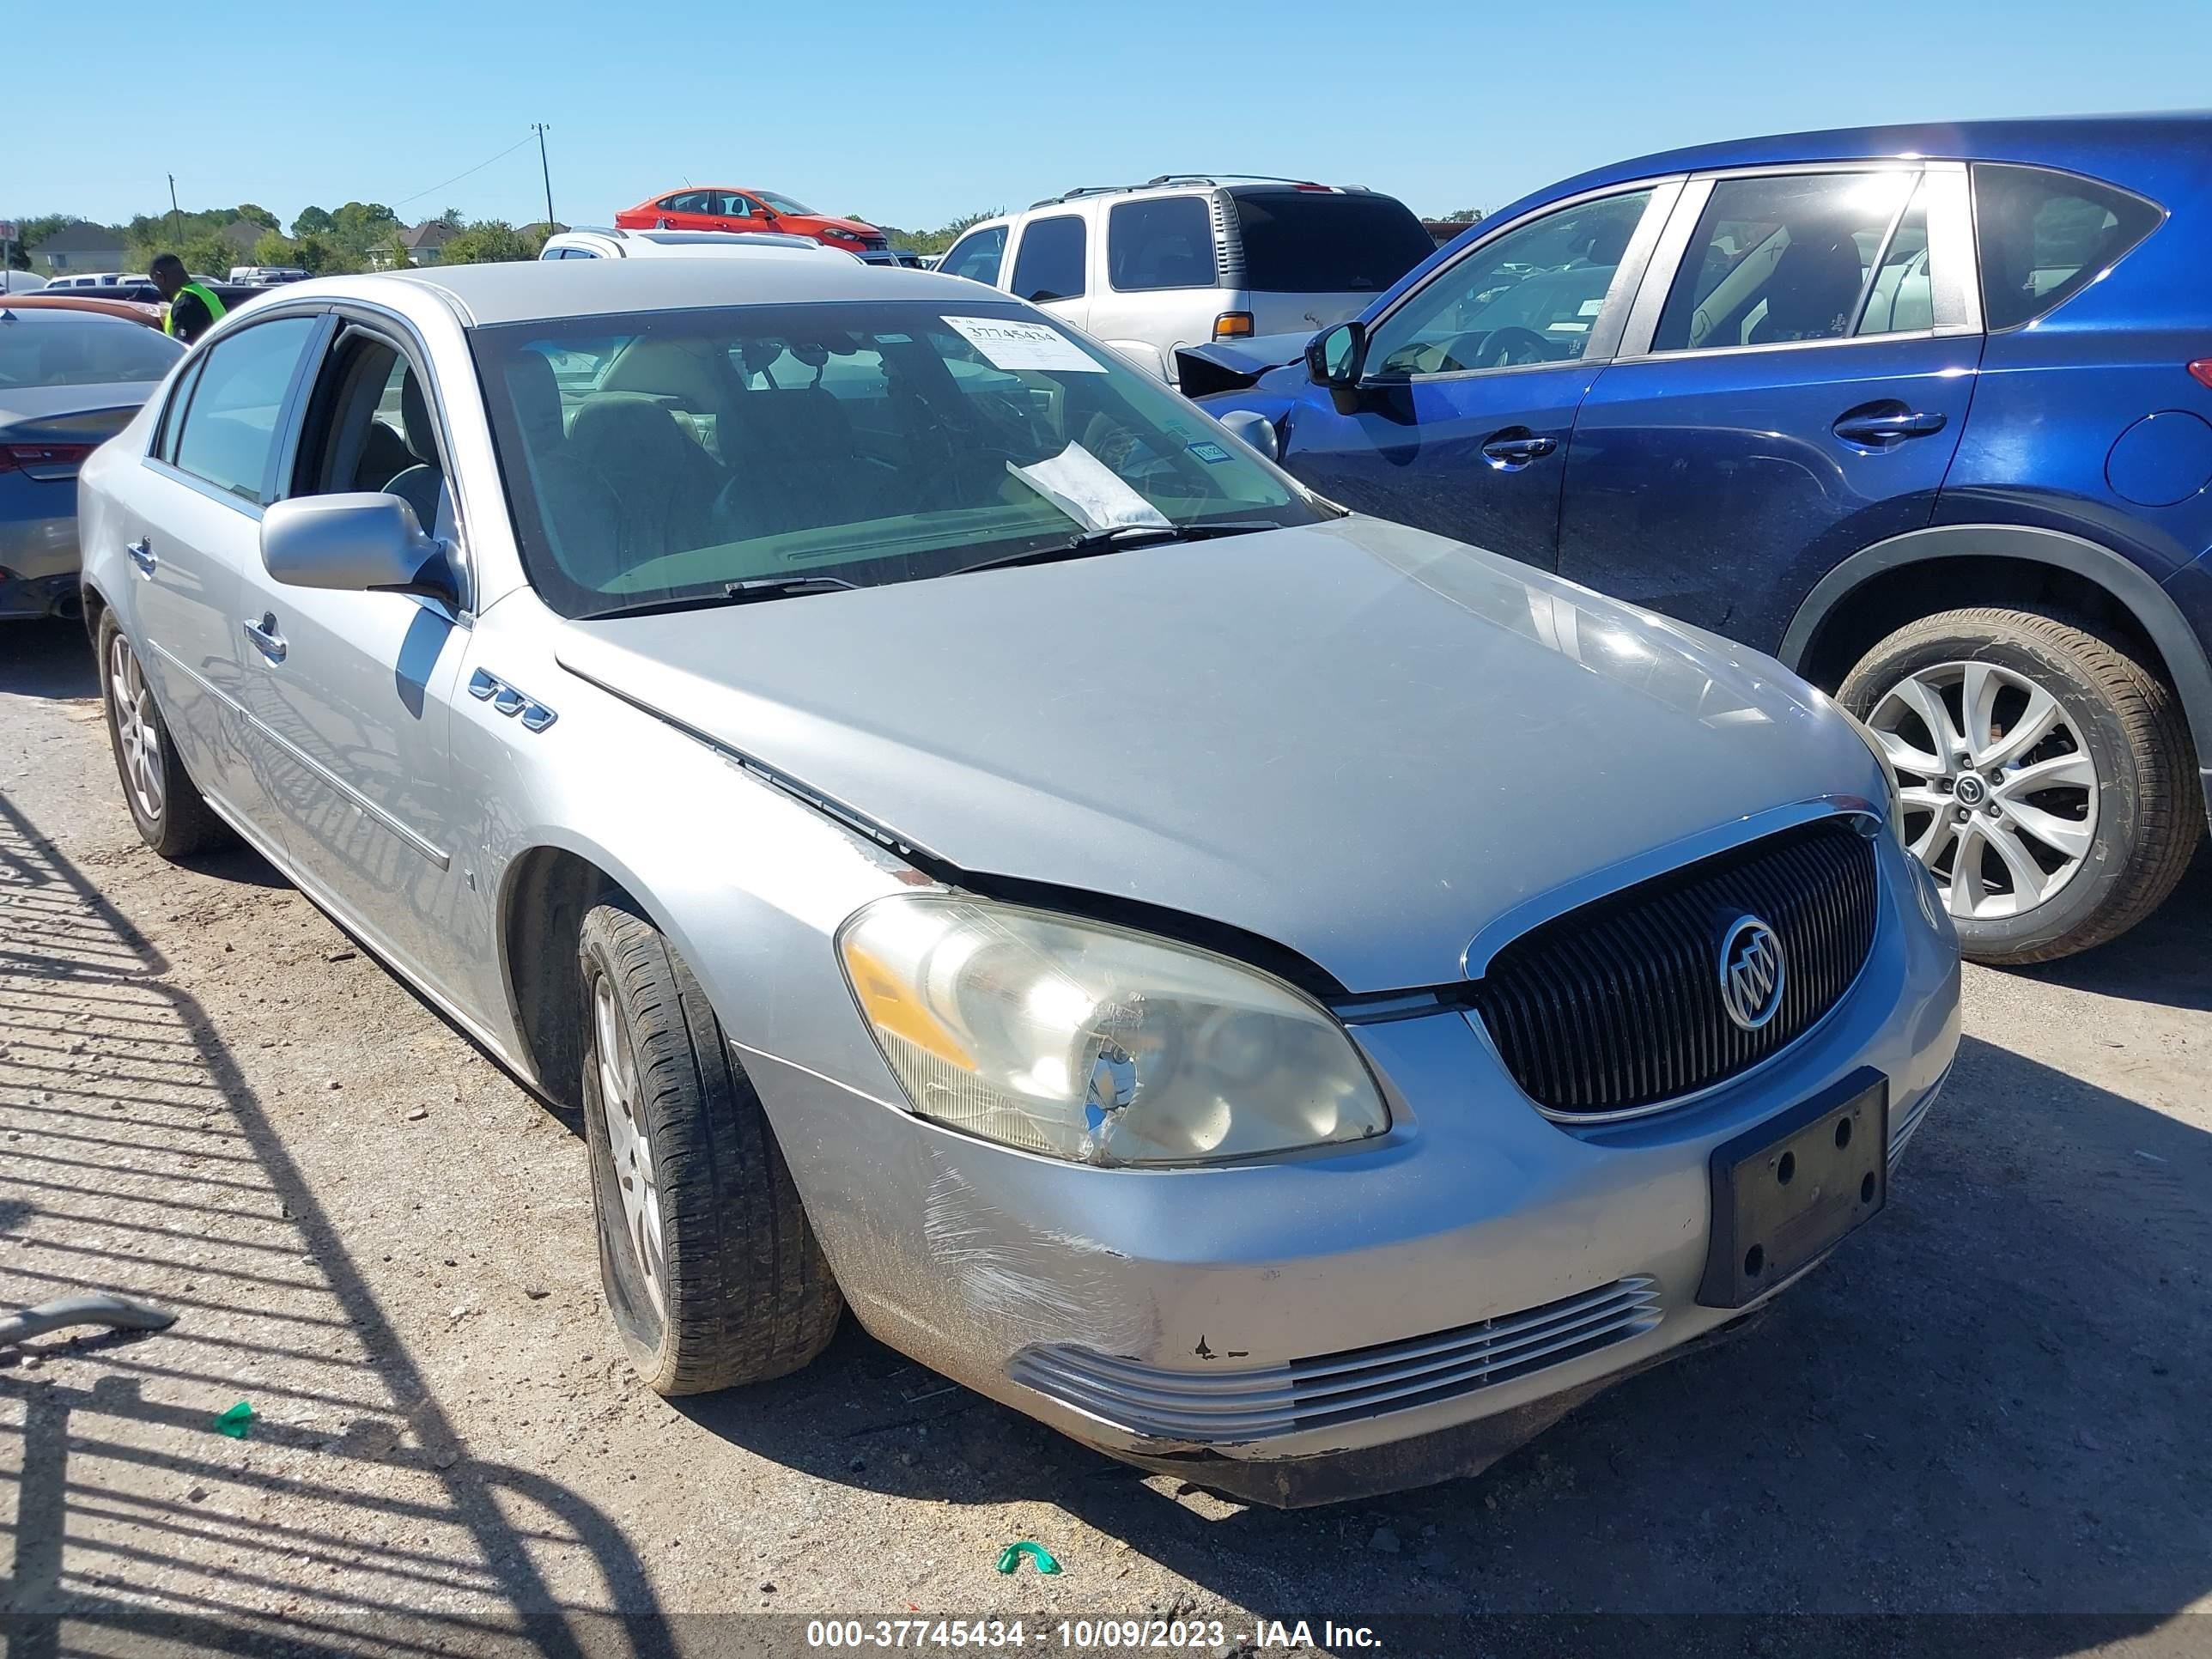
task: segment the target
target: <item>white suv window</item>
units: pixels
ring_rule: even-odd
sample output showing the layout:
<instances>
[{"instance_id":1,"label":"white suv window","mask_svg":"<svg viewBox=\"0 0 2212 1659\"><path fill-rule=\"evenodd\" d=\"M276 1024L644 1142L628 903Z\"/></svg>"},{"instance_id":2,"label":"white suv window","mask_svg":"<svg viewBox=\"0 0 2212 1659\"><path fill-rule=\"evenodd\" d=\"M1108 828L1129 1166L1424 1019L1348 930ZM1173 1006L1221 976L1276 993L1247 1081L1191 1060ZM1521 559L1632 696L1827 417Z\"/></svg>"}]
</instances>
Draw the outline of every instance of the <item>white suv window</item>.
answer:
<instances>
[{"instance_id":1,"label":"white suv window","mask_svg":"<svg viewBox=\"0 0 2212 1659\"><path fill-rule=\"evenodd\" d=\"M1009 228L1003 223L971 231L955 243L937 266L940 272L995 285Z\"/></svg>"},{"instance_id":2,"label":"white suv window","mask_svg":"<svg viewBox=\"0 0 2212 1659\"><path fill-rule=\"evenodd\" d=\"M1086 290L1087 231L1083 217L1071 214L1033 219L1025 225L1018 247L1011 287L1018 297L1035 302L1081 298Z\"/></svg>"},{"instance_id":3,"label":"white suv window","mask_svg":"<svg viewBox=\"0 0 2212 1659\"><path fill-rule=\"evenodd\" d=\"M1108 283L1112 289L1123 292L1215 287L1218 280L1211 215L1206 200L1192 194L1115 203L1108 216Z\"/></svg>"}]
</instances>

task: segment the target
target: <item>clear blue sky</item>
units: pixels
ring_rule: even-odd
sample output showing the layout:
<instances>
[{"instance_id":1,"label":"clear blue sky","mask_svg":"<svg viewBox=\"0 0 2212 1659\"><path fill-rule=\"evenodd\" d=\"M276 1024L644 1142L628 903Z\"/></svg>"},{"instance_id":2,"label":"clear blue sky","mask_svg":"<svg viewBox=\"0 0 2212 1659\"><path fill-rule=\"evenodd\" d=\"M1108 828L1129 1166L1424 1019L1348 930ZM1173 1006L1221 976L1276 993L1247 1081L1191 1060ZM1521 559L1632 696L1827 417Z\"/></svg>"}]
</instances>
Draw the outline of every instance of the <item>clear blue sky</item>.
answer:
<instances>
[{"instance_id":1,"label":"clear blue sky","mask_svg":"<svg viewBox=\"0 0 2212 1659\"><path fill-rule=\"evenodd\" d=\"M1927 0L1882 6L1479 0L977 5L894 0L696 5L662 0L389 0L310 6L227 0L125 13L57 0L11 7L0 91L0 217L68 210L105 221L165 209L167 170L186 209L258 202L288 222L304 204L380 200L411 222L446 205L522 222L544 211L534 144L441 186L548 121L556 212L586 223L685 179L774 187L818 208L918 228L1083 185L1216 167L1370 184L1425 212L1501 205L1525 190L1604 161L1709 138L1875 122L2203 106L2212 58L2212 0Z\"/></svg>"}]
</instances>

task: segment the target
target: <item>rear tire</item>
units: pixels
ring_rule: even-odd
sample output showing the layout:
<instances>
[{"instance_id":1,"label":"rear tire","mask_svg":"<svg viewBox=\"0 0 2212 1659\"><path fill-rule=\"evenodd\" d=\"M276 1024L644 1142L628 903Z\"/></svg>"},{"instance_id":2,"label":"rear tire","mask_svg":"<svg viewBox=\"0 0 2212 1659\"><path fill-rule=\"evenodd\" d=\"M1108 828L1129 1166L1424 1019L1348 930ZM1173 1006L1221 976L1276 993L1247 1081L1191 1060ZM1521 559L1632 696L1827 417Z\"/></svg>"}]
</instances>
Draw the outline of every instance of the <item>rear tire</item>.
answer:
<instances>
[{"instance_id":1,"label":"rear tire","mask_svg":"<svg viewBox=\"0 0 2212 1659\"><path fill-rule=\"evenodd\" d=\"M96 651L106 719L124 799L143 840L163 859L176 860L228 844L234 838L228 825L210 807L185 769L131 645L109 611L102 613L96 635Z\"/></svg>"},{"instance_id":2,"label":"rear tire","mask_svg":"<svg viewBox=\"0 0 2212 1659\"><path fill-rule=\"evenodd\" d=\"M2180 880L2203 830L2203 801L2191 737L2172 691L2122 644L2052 617L2010 609L1974 608L1943 612L1906 624L1875 646L1843 681L1838 699L1881 735L1905 787L1905 838L1935 870L1967 957L1992 965L2022 965L2059 958L2112 940L2149 915Z\"/></svg>"},{"instance_id":3,"label":"rear tire","mask_svg":"<svg viewBox=\"0 0 2212 1659\"><path fill-rule=\"evenodd\" d=\"M843 1303L757 1095L696 977L653 925L621 902L591 909L580 933L586 1040L582 1088L604 1290L628 1355L650 1386L665 1395L689 1395L781 1376L809 1364L835 1334Z\"/></svg>"}]
</instances>

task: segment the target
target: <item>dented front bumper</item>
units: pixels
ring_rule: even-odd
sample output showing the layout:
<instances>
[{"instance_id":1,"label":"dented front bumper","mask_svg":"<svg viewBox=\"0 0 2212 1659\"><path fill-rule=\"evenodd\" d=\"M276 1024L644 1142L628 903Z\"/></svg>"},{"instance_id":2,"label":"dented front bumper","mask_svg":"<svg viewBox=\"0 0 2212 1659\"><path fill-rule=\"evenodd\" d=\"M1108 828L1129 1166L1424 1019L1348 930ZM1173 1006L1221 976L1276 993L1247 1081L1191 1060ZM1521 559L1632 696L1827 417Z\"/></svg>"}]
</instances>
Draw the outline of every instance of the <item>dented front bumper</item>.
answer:
<instances>
[{"instance_id":1,"label":"dented front bumper","mask_svg":"<svg viewBox=\"0 0 2212 1659\"><path fill-rule=\"evenodd\" d=\"M1142 1171L1079 1166L980 1141L904 1115L854 1135L851 1113L875 1109L826 1079L749 1060L775 1115L801 1192L848 1299L872 1334L937 1370L1119 1458L1254 1501L1289 1506L1371 1494L1478 1471L1605 1386L1716 1336L1766 1304L1727 1310L1698 1302L1710 1236L1709 1158L1716 1147L1871 1067L1887 1079L1891 1158L1919 1125L1958 1046L1959 969L1948 938L1899 912L1894 886L1861 979L1826 1021L1771 1062L1676 1109L1613 1125L1565 1127L1540 1115L1466 1016L1441 1013L1353 1029L1389 1099L1393 1127L1376 1141L1233 1167Z\"/></svg>"}]
</instances>

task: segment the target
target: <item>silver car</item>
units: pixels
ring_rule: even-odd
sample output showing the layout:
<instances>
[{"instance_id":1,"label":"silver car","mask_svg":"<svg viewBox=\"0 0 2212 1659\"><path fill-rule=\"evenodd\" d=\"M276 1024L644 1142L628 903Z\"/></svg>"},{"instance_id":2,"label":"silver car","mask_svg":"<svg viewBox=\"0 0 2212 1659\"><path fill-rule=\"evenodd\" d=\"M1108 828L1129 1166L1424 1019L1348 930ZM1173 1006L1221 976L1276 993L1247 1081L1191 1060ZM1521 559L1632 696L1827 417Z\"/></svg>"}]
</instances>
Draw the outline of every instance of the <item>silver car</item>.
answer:
<instances>
[{"instance_id":1,"label":"silver car","mask_svg":"<svg viewBox=\"0 0 2212 1659\"><path fill-rule=\"evenodd\" d=\"M92 311L9 304L0 299L0 621L75 615L78 600L77 480L82 464L97 445L121 428L183 353L181 344L137 321Z\"/></svg>"},{"instance_id":2,"label":"silver car","mask_svg":"<svg viewBox=\"0 0 2212 1659\"><path fill-rule=\"evenodd\" d=\"M88 600L125 800L163 854L241 835L519 1076L586 1123L607 1304L641 1375L669 1395L777 1376L815 1358L848 1304L881 1340L1130 1462L1273 1504L1349 1497L1474 1471L1596 1389L1743 1319L1874 1214L1957 1045L1957 952L1927 878L1897 842L1894 787L1862 728L1770 661L1479 550L1331 507L1146 375L1030 307L957 279L828 261L488 265L303 283L223 321L85 476Z\"/></svg>"}]
</instances>

